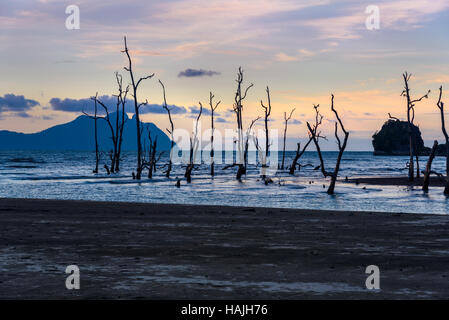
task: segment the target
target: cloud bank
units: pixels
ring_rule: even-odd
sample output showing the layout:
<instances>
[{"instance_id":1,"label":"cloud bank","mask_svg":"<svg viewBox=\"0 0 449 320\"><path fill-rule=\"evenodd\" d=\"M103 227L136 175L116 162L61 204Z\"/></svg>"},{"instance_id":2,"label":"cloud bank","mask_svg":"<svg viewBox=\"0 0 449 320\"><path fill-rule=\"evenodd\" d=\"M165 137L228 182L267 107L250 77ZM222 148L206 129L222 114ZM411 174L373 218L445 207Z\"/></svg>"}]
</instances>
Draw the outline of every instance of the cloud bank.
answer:
<instances>
[{"instance_id":1,"label":"cloud bank","mask_svg":"<svg viewBox=\"0 0 449 320\"><path fill-rule=\"evenodd\" d=\"M73 99L67 98L63 99L57 98L52 98L50 101L50 105L53 110L65 112L80 113L84 111L91 112L94 108L94 101L89 98L77 99ZM166 110L159 104L147 104L149 105L142 106L140 110L141 114L147 114L151 113L156 114L165 114ZM112 96L105 95L97 98L108 107L110 113L114 112L115 108L116 108L117 98ZM169 109L170 109L172 114L182 114L187 113L187 109L184 106L168 105ZM134 108L129 99L126 107L126 112L130 113L134 113ZM104 113L104 109L100 106L98 106L98 113Z\"/></svg>"},{"instance_id":2,"label":"cloud bank","mask_svg":"<svg viewBox=\"0 0 449 320\"><path fill-rule=\"evenodd\" d=\"M40 105L38 104L40 103L35 100L30 99L26 99L23 95L5 94L2 98L0 95L0 112L24 112L29 110L36 106Z\"/></svg>"},{"instance_id":3,"label":"cloud bank","mask_svg":"<svg viewBox=\"0 0 449 320\"><path fill-rule=\"evenodd\" d=\"M215 71L199 69L190 69L190 68L180 72L178 75L178 77L202 77L207 76L212 77L210 76L220 75L220 73Z\"/></svg>"}]
</instances>

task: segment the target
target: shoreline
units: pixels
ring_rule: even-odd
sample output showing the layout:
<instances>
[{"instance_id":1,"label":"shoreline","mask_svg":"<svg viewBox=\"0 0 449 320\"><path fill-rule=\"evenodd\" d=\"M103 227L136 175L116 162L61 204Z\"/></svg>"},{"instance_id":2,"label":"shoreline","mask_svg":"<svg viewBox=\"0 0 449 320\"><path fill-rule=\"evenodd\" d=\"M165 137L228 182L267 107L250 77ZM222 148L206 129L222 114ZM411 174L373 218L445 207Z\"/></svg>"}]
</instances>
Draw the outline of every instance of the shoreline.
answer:
<instances>
[{"instance_id":1,"label":"shoreline","mask_svg":"<svg viewBox=\"0 0 449 320\"><path fill-rule=\"evenodd\" d=\"M409 182L408 177L404 176L380 176L378 177L359 177L349 178L348 181L342 180L339 181L345 183L358 184L362 184L382 186L403 186L418 187L422 187L423 183L423 175L419 178L415 178L413 182ZM444 178L436 177L432 176L430 179L429 187L445 187L446 182Z\"/></svg>"},{"instance_id":2,"label":"shoreline","mask_svg":"<svg viewBox=\"0 0 449 320\"><path fill-rule=\"evenodd\" d=\"M7 299L230 299L386 299L449 298L449 287L446 283L449 277L449 216L417 214L329 211L241 207L181 205L141 203L55 200L10 199L0 198L0 275L0 299ZM381 290L376 292L365 289L365 267L375 264L379 266L381 275ZM81 289L69 291L65 287L65 267L72 264L79 265L81 276Z\"/></svg>"},{"instance_id":3,"label":"shoreline","mask_svg":"<svg viewBox=\"0 0 449 320\"><path fill-rule=\"evenodd\" d=\"M411 212L398 212L376 211L369 210L365 211L348 210L310 209L299 208L277 207L249 206L220 205L194 204L147 202L117 201L83 200L69 199L33 198L0 198L0 213L2 202L10 203L19 202L32 202L46 204L50 203L63 205L68 204L76 205L77 204L89 204L97 206L101 206L128 205L137 207L140 206L155 206L160 207L163 209L166 207L170 209L180 209L187 208L191 209L195 208L212 209L217 209L217 208L233 210L241 210L246 211L247 209L256 210L270 210L303 214L335 214L342 213L355 214L398 215L426 215L444 215L442 214L434 214Z\"/></svg>"}]
</instances>

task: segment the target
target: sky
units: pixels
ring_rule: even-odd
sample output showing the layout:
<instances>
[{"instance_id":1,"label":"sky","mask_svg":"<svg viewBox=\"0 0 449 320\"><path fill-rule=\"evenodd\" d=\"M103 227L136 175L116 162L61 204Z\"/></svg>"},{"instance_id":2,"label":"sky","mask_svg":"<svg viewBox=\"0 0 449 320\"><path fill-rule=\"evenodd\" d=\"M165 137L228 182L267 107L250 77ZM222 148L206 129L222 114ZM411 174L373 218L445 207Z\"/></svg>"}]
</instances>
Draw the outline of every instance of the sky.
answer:
<instances>
[{"instance_id":1,"label":"sky","mask_svg":"<svg viewBox=\"0 0 449 320\"><path fill-rule=\"evenodd\" d=\"M115 72L122 73L125 84L130 81L124 67L128 61L123 53L123 36L127 36L136 76L156 75L141 85L138 97L150 103L142 117L143 121L156 123L163 131L168 125L168 118L159 106L163 100L159 79L166 85L168 104L173 105L175 127L190 129L200 101L207 107L210 90L222 102L217 110L217 129L235 128L235 117L232 110L238 66L243 68L246 84L254 84L245 102L243 115L246 123L263 114L260 101L266 102L266 86L270 88L273 112L270 125L282 134L284 113L296 108L289 126L287 149L295 149L296 142L307 138L306 121L312 121L314 114L313 104L319 104L324 117L323 134L329 137L324 149L333 150L337 148L333 136L334 117L330 109L330 95L335 94L335 105L350 133L348 150L372 150L371 137L387 119L389 114L405 120L406 105L401 93L403 89L402 73L407 71L413 75L410 83L413 96L418 98L431 89L430 97L416 106L416 121L428 146L435 139L442 140L437 103L439 87L449 88L449 0L348 1L318 0L127 0L59 0L0 0L0 130L35 132L73 120L84 110L92 110L93 105L89 98L97 93L113 106L112 94L116 94ZM80 29L66 29L66 8L71 5L79 6ZM365 10L372 5L379 7L379 28L367 28L366 21L371 14ZM209 115L204 114L203 130L208 129ZM444 90L443 101L449 100L448 91Z\"/></svg>"}]
</instances>

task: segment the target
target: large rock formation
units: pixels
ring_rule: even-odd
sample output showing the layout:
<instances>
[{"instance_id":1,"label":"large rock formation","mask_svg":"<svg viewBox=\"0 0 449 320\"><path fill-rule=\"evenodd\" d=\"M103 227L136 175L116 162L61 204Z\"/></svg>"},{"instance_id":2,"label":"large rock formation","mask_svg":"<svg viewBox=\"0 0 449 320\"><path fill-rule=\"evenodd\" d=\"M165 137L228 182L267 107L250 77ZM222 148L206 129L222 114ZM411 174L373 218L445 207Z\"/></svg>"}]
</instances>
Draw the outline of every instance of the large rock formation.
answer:
<instances>
[{"instance_id":1,"label":"large rock formation","mask_svg":"<svg viewBox=\"0 0 449 320\"><path fill-rule=\"evenodd\" d=\"M391 119L385 122L380 131L376 132L373 136L374 155L409 155L409 143L408 122ZM424 142L421 136L421 132L417 126L413 125L412 127L412 131L416 138L416 149L419 155L425 155L429 153L430 149L424 146Z\"/></svg>"}]
</instances>

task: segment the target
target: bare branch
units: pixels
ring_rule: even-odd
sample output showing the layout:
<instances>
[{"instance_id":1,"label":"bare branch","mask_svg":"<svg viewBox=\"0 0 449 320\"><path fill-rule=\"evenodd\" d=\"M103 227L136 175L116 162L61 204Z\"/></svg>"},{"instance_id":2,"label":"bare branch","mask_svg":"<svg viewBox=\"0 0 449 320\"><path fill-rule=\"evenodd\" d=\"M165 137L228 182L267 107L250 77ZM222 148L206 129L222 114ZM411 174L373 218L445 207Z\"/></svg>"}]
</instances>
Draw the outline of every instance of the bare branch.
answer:
<instances>
[{"instance_id":1,"label":"bare branch","mask_svg":"<svg viewBox=\"0 0 449 320\"><path fill-rule=\"evenodd\" d=\"M388 113L389 119L396 120L396 121L400 121L397 117L393 117L390 113Z\"/></svg>"}]
</instances>

